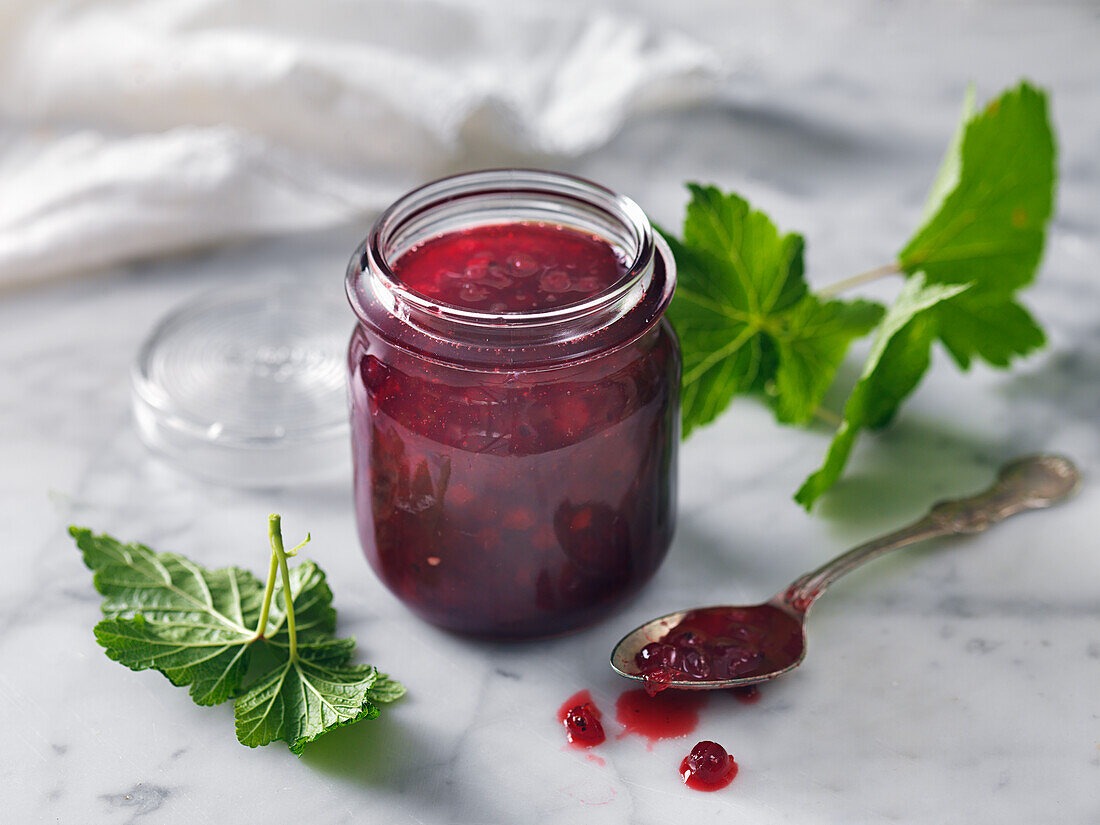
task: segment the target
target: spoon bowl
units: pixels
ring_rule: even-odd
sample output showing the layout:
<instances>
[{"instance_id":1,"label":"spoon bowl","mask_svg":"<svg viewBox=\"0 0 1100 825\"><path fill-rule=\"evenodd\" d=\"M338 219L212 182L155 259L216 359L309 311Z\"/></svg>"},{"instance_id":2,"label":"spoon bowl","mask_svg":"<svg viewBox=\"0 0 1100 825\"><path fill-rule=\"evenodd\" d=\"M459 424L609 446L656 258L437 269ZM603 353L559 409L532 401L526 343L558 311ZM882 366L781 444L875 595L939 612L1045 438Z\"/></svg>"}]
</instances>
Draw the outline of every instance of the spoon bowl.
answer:
<instances>
[{"instance_id":1,"label":"spoon bowl","mask_svg":"<svg viewBox=\"0 0 1100 825\"><path fill-rule=\"evenodd\" d=\"M802 617L778 596L768 602L753 606L717 606L678 611L647 622L628 634L615 646L610 665L621 675L644 682L650 690L669 688L692 690L735 688L768 681L791 671L805 658L806 643ZM645 667L638 664L638 654L650 644L660 644L691 627L719 627L724 625L731 631L744 628L763 628L766 652L753 647L748 650L764 654L747 660L736 656L715 656L713 646L705 640L700 644L686 645L680 655L681 660L693 650L706 658L710 672L706 679L678 677L673 669L647 675ZM724 675L714 671L724 663ZM734 636L712 635L711 640ZM745 647L736 647L731 650L744 651ZM757 641L759 636L744 641Z\"/></svg>"},{"instance_id":2,"label":"spoon bowl","mask_svg":"<svg viewBox=\"0 0 1100 825\"><path fill-rule=\"evenodd\" d=\"M1071 461L1058 455L1036 455L1017 459L1003 466L991 488L972 497L936 503L925 517L897 531L862 544L800 578L767 602L752 606L715 606L674 612L642 624L622 638L611 653L611 667L622 676L644 683L650 693L669 688L692 690L735 688L769 681L793 670L804 660L806 648L804 621L811 606L836 579L885 552L930 538L980 532L1015 513L1049 507L1068 498L1080 485L1080 473Z\"/></svg>"}]
</instances>

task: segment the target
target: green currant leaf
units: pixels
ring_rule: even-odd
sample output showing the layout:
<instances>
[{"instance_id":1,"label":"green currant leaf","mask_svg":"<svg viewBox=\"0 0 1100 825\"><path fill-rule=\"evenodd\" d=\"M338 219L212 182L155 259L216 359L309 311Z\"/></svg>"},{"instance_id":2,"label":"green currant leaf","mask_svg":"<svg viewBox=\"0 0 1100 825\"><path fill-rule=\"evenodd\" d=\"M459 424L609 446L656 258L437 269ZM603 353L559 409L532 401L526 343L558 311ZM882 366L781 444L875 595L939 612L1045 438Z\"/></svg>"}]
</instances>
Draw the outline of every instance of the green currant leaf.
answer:
<instances>
[{"instance_id":1,"label":"green currant leaf","mask_svg":"<svg viewBox=\"0 0 1100 825\"><path fill-rule=\"evenodd\" d=\"M881 314L881 306L868 302L822 301L807 293L803 272L803 240L797 235L782 236L765 214L751 209L745 199L690 183L691 198L687 211L682 242L664 231L677 263L677 289L667 314L679 337L683 359L682 402L684 436L723 413L735 395L759 389L774 381L779 391L775 412L781 421L802 422L812 415L833 378L852 339L868 332Z\"/></svg>"},{"instance_id":2,"label":"green currant leaf","mask_svg":"<svg viewBox=\"0 0 1100 825\"><path fill-rule=\"evenodd\" d=\"M156 669L177 686L188 686L196 704L211 705L237 698L239 739L251 747L284 738L295 753L328 730L378 715L378 705L398 699L405 688L366 665L351 664L356 642L333 637L336 616L324 573L311 561L287 570L277 516L272 518L274 558L281 561L295 617L293 632L283 585L274 563L269 574L271 598L264 628L260 629L266 588L250 574L235 567L208 570L183 557L168 553L157 553L140 544L125 544L82 528L69 528L87 564L94 572L95 587L105 596L102 608L106 618L95 627L95 637L109 657L134 670ZM269 664L250 684L244 684L255 645L264 645L270 655L256 659Z\"/></svg>"},{"instance_id":3,"label":"green currant leaf","mask_svg":"<svg viewBox=\"0 0 1100 825\"><path fill-rule=\"evenodd\" d=\"M940 312L939 337L961 368L967 368L975 356L1001 368L1013 357L1029 353L1044 343L1044 334L1028 313L1014 299L1013 292L1033 282L1043 250L1046 230L1053 208L1056 174L1056 151L1045 94L1025 82L990 102L982 113L973 115L973 92L969 92L960 129L948 150L930 194L921 226L897 258L906 273L923 272L927 283L960 283L972 285L965 297L944 306Z\"/></svg>"},{"instance_id":4,"label":"green currant leaf","mask_svg":"<svg viewBox=\"0 0 1100 825\"><path fill-rule=\"evenodd\" d=\"M929 366L931 344L937 332L935 312L938 306L959 296L968 289L967 285L925 284L923 276L918 275L909 279L898 298L887 312L877 330L871 351L864 365L860 378L845 405L842 423L834 438L822 467L806 480L794 498L808 510L817 498L834 484L841 475L860 429L885 426L893 416L902 400L912 392Z\"/></svg>"},{"instance_id":5,"label":"green currant leaf","mask_svg":"<svg viewBox=\"0 0 1100 825\"><path fill-rule=\"evenodd\" d=\"M689 183L687 187L692 196L687 207L684 229L684 244L728 263L735 278L725 285L734 290L738 300L749 313L763 314L788 308L806 293L807 288L803 276L803 260L804 242L800 235L790 234L780 237L778 230L767 215L751 208L745 200L733 193L724 194L716 187Z\"/></svg>"},{"instance_id":6,"label":"green currant leaf","mask_svg":"<svg viewBox=\"0 0 1100 825\"><path fill-rule=\"evenodd\" d=\"M376 673L376 677L369 690L368 697L372 702L385 704L395 701L405 695L406 689L403 685L393 680L387 674Z\"/></svg>"},{"instance_id":7,"label":"green currant leaf","mask_svg":"<svg viewBox=\"0 0 1100 825\"><path fill-rule=\"evenodd\" d=\"M870 332L883 315L883 308L875 303L859 300L848 303L835 300L823 302L811 296L806 296L779 317L779 326L775 339L778 345L778 362L775 374L775 407L777 418L784 423L803 423L811 418L832 382L852 340Z\"/></svg>"},{"instance_id":8,"label":"green currant leaf","mask_svg":"<svg viewBox=\"0 0 1100 825\"><path fill-rule=\"evenodd\" d=\"M286 660L255 683L235 701L237 740L250 747L265 745L276 740L284 740L295 754L300 754L306 745L327 731L366 719L376 718L380 713L377 703L397 699L404 691L370 666L341 664L324 657L312 658L309 648L303 648L297 660Z\"/></svg>"},{"instance_id":9,"label":"green currant leaf","mask_svg":"<svg viewBox=\"0 0 1100 825\"><path fill-rule=\"evenodd\" d=\"M840 477L859 430L886 424L929 366L931 345L938 339L963 370L977 357L996 367L1007 367L1012 358L1024 355L1045 344L1045 334L1026 309L1015 300L1015 292L1034 279L1044 246L1046 227L1052 211L1056 174L1053 132L1049 122L1045 95L1025 82L992 101L981 113L974 115L973 90L968 91L963 117L929 194L921 227L899 255L899 265L910 276L906 287L885 317L860 380L846 404L843 420L821 468L807 479L794 498L807 508Z\"/></svg>"},{"instance_id":10,"label":"green currant leaf","mask_svg":"<svg viewBox=\"0 0 1100 825\"><path fill-rule=\"evenodd\" d=\"M160 671L176 686L189 686L192 699L199 705L215 705L230 699L238 692L248 667L254 636L214 626L205 626L188 621L147 621L141 613L129 619L119 618L102 620L94 629L95 638L110 658L134 670L154 669Z\"/></svg>"},{"instance_id":11,"label":"green currant leaf","mask_svg":"<svg viewBox=\"0 0 1100 825\"><path fill-rule=\"evenodd\" d=\"M1027 310L1016 301L993 295L965 295L956 300L946 302L936 310L939 338L961 369L967 369L973 357L979 357L990 365L1003 368L1009 366L1011 359L1042 347L1045 343L1045 334Z\"/></svg>"},{"instance_id":12,"label":"green currant leaf","mask_svg":"<svg viewBox=\"0 0 1100 825\"><path fill-rule=\"evenodd\" d=\"M209 571L175 554L159 554L140 544L123 544L107 535L96 536L84 528L70 528L86 564L95 571L94 586L105 597L101 608L107 618L95 627L95 636L109 657L135 670L155 669L164 673L177 686L190 686L191 697L200 705L219 704L237 693L247 668L263 596L263 586L248 572L232 567Z\"/></svg>"},{"instance_id":13,"label":"green currant leaf","mask_svg":"<svg viewBox=\"0 0 1100 825\"><path fill-rule=\"evenodd\" d=\"M179 615L199 614L230 628L246 628L258 619L263 595L263 585L250 573L235 567L207 570L183 557L168 553L156 553L143 545L135 543L124 544L107 535L95 536L89 529L72 527L69 531L83 555L85 564L94 572L94 586L104 597L101 610L108 618L131 617L142 611L149 618L168 618Z\"/></svg>"}]
</instances>

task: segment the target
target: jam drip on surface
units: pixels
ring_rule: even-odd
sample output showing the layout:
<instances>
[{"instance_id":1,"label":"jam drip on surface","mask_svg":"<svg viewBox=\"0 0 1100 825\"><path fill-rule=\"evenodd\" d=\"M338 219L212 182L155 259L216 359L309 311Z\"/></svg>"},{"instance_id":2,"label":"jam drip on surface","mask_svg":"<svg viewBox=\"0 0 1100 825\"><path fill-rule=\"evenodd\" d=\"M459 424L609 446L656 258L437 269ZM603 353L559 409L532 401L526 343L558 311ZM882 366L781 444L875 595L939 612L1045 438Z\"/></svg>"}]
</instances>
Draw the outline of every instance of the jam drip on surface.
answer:
<instances>
[{"instance_id":1,"label":"jam drip on surface","mask_svg":"<svg viewBox=\"0 0 1100 825\"><path fill-rule=\"evenodd\" d=\"M646 738L650 746L658 740L688 736L697 728L700 709L706 704L707 697L705 692L674 691L651 697L644 689L632 689L621 694L616 704L616 720L624 729L621 736L636 734Z\"/></svg>"},{"instance_id":2,"label":"jam drip on surface","mask_svg":"<svg viewBox=\"0 0 1100 825\"><path fill-rule=\"evenodd\" d=\"M729 689L730 693L740 702L744 704L754 704L758 702L760 698L760 692L757 685L748 685Z\"/></svg>"},{"instance_id":3,"label":"jam drip on surface","mask_svg":"<svg viewBox=\"0 0 1100 825\"><path fill-rule=\"evenodd\" d=\"M803 648L801 625L791 616L775 607L766 605L752 608L709 609L690 612L659 640L646 645L636 656L635 663L644 679L647 689L652 693L662 690L672 681L698 681L736 679L772 672L796 661Z\"/></svg>"},{"instance_id":4,"label":"jam drip on surface","mask_svg":"<svg viewBox=\"0 0 1100 825\"><path fill-rule=\"evenodd\" d=\"M721 745L711 741L700 741L681 762L680 773L686 785L690 788L701 791L716 791L729 785L738 773L738 765Z\"/></svg>"},{"instance_id":5,"label":"jam drip on surface","mask_svg":"<svg viewBox=\"0 0 1100 825\"><path fill-rule=\"evenodd\" d=\"M589 690L582 690L570 697L559 709L558 718L565 728L567 741L576 748L589 748L602 743L606 738L601 722L602 715L592 700Z\"/></svg>"}]
</instances>

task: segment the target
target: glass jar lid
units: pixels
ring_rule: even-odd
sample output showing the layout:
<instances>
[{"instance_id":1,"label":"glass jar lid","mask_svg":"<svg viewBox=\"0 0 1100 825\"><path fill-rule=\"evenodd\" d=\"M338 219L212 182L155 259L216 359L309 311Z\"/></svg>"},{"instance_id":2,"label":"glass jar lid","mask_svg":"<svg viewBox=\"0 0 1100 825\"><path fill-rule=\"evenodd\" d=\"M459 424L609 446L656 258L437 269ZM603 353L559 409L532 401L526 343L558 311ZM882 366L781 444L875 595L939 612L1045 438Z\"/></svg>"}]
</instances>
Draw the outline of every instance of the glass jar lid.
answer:
<instances>
[{"instance_id":1,"label":"glass jar lid","mask_svg":"<svg viewBox=\"0 0 1100 825\"><path fill-rule=\"evenodd\" d=\"M213 481L240 486L281 486L329 479L348 473L345 351L351 327L339 290L327 291L305 283L281 282L274 284L235 285L208 292L170 312L155 327L142 346L131 372L133 413L140 437L148 446L180 468Z\"/></svg>"}]
</instances>

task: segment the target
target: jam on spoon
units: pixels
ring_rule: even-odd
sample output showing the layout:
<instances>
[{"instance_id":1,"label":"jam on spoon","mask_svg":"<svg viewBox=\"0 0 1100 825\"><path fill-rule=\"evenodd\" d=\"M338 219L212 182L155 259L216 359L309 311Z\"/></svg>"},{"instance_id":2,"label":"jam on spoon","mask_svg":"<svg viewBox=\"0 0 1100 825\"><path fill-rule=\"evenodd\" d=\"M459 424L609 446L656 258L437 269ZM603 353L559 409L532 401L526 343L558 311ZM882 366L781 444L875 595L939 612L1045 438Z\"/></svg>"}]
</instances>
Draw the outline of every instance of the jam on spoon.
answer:
<instances>
[{"instance_id":1,"label":"jam on spoon","mask_svg":"<svg viewBox=\"0 0 1100 825\"><path fill-rule=\"evenodd\" d=\"M769 604L753 608L730 607L688 611L682 618L660 641L647 644L635 655L635 663L650 693L664 689L676 680L740 679L774 671L800 655L804 644L801 624L788 613Z\"/></svg>"},{"instance_id":2,"label":"jam on spoon","mask_svg":"<svg viewBox=\"0 0 1100 825\"><path fill-rule=\"evenodd\" d=\"M804 619L811 606L835 580L866 562L896 548L934 537L978 533L1013 514L1058 504L1074 492L1081 481L1079 471L1067 458L1040 454L1018 459L1002 467L994 484L984 492L968 498L938 503L925 517L900 530L858 546L798 580L764 604L743 607L721 606L675 612L646 623L625 636L612 652L611 665L622 676L641 681L651 693L667 688L694 689L732 688L767 681L795 669L805 657Z\"/></svg>"}]
</instances>

